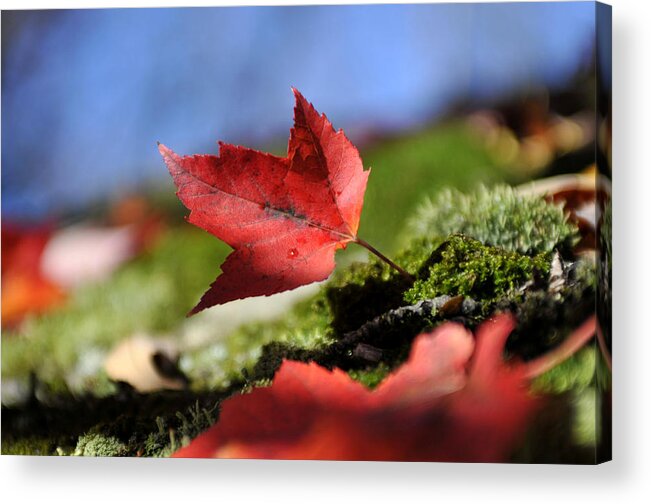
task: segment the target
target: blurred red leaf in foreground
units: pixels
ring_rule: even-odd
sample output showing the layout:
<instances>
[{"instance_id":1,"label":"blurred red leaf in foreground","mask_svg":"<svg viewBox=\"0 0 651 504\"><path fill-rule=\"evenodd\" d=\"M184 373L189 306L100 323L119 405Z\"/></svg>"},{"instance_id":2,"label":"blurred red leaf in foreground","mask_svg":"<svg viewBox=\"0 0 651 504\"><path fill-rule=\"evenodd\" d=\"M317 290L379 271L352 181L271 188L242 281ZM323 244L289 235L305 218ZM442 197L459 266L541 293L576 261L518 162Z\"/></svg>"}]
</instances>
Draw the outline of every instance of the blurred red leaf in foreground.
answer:
<instances>
[{"instance_id":1,"label":"blurred red leaf in foreground","mask_svg":"<svg viewBox=\"0 0 651 504\"><path fill-rule=\"evenodd\" d=\"M159 149L178 188L177 195L190 211L189 221L214 235L235 249L221 266L222 271L191 313L236 299L277 293L327 278L335 267L335 250L353 242L368 246L356 237L369 171L364 171L358 151L340 129L336 132L325 115L321 114L295 89L294 126L290 134L287 157L282 158L242 147L221 143L219 156L203 155L181 157L161 144Z\"/></svg>"},{"instance_id":2,"label":"blurred red leaf in foreground","mask_svg":"<svg viewBox=\"0 0 651 504\"><path fill-rule=\"evenodd\" d=\"M189 445L175 453L176 457L424 461L493 462L506 460L526 429L530 417L536 411L539 401L530 395L524 365L510 365L502 362L502 352L507 338L515 324L510 315L499 315L480 327L475 338L463 325L448 323L429 333L421 334L415 341L408 361L372 392L339 369L330 371L313 363L284 361L270 387L254 389L251 393L234 397L224 402L219 421Z\"/></svg>"}]
</instances>

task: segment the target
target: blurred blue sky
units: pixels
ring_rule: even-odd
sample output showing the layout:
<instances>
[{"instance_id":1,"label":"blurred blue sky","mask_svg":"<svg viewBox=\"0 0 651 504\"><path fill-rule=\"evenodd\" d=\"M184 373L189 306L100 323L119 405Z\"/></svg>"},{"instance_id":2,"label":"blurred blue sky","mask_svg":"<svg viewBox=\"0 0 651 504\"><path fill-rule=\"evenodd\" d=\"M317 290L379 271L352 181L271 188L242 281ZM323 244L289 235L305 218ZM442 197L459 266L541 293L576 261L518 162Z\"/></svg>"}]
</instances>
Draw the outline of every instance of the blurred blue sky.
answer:
<instances>
[{"instance_id":1,"label":"blurred blue sky","mask_svg":"<svg viewBox=\"0 0 651 504\"><path fill-rule=\"evenodd\" d=\"M292 117L291 85L296 87L354 140L368 130L397 131L429 123L456 101L497 98L530 86L561 86L592 61L594 36L594 2L534 3L350 6L34 11L3 11L2 16L2 208L4 217L38 217L79 206L167 174L156 148L157 139L181 153L217 152L216 139L261 148L274 141L286 142Z\"/></svg>"}]
</instances>

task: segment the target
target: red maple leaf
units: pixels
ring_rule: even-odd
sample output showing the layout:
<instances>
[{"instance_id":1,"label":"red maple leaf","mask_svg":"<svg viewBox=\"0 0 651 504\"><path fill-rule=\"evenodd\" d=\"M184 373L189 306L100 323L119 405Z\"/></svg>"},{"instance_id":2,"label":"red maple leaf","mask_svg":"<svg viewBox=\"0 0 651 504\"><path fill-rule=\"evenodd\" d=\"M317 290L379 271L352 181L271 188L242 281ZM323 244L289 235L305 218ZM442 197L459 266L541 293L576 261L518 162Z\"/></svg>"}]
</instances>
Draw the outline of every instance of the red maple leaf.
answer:
<instances>
[{"instance_id":1,"label":"red maple leaf","mask_svg":"<svg viewBox=\"0 0 651 504\"><path fill-rule=\"evenodd\" d=\"M480 326L475 339L461 324L447 323L432 332L417 336L407 362L372 392L340 370L329 371L313 363L284 361L270 387L254 389L251 393L234 397L224 402L219 421L189 445L174 453L176 457L434 461L488 462L505 460L521 437L539 401L528 393L527 367L519 364L509 365L502 361L502 350L515 322L510 315L500 315Z\"/></svg>"},{"instance_id":2,"label":"red maple leaf","mask_svg":"<svg viewBox=\"0 0 651 504\"><path fill-rule=\"evenodd\" d=\"M320 115L296 89L295 93L294 125L290 135L287 157L282 158L242 147L221 143L219 156L199 155L182 157L160 144L159 149L178 188L177 195L190 211L189 221L229 244L234 250L221 266L222 272L190 313L195 313L211 306L250 296L269 295L327 278L334 268L334 251L352 241L360 243L356 235L369 171L364 171L358 151L340 130L335 131L325 115Z\"/></svg>"}]
</instances>

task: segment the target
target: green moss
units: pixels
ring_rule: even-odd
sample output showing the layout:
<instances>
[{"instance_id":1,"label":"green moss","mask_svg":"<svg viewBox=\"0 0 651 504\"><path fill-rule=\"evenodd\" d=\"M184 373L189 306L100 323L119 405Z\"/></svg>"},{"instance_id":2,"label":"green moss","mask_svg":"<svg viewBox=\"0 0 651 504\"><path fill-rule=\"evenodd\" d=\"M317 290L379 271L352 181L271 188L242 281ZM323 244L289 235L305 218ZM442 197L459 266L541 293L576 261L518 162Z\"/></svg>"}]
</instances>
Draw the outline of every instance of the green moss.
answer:
<instances>
[{"instance_id":1,"label":"green moss","mask_svg":"<svg viewBox=\"0 0 651 504\"><path fill-rule=\"evenodd\" d=\"M388 375L392 371L392 367L391 367L385 363L381 363L377 366L364 369L354 370L348 371L349 376L353 379L361 383L370 389L376 388Z\"/></svg>"},{"instance_id":2,"label":"green moss","mask_svg":"<svg viewBox=\"0 0 651 504\"><path fill-rule=\"evenodd\" d=\"M375 256L369 254L369 260L365 263L353 263L347 268L337 270L324 289L331 317L331 326L336 335L340 335L358 328L370 320L392 309L404 305L403 293L411 287L411 283L395 270ZM443 242L443 238L422 238L415 240L395 255L395 262L414 276L418 276L423 264L439 244Z\"/></svg>"},{"instance_id":3,"label":"green moss","mask_svg":"<svg viewBox=\"0 0 651 504\"><path fill-rule=\"evenodd\" d=\"M454 235L435 250L428 261L430 264L425 278L419 279L404 295L405 301L412 304L424 299L428 299L447 294L452 296L461 295L468 296L478 301L492 301L505 296L515 294L516 290L528 282L534 282L546 277L549 271L550 258L548 254L541 254L533 258L499 248L484 245L477 240L460 235Z\"/></svg>"},{"instance_id":4,"label":"green moss","mask_svg":"<svg viewBox=\"0 0 651 504\"><path fill-rule=\"evenodd\" d=\"M489 188L481 186L472 193L464 194L455 189L442 190L435 198L424 202L409 222L410 236L444 236L455 233L460 233L476 239L485 244L496 246L522 254L533 255L558 249L567 250L578 240L578 231L575 225L569 222L561 207L549 203L537 196L521 195L511 187L502 185Z\"/></svg>"},{"instance_id":5,"label":"green moss","mask_svg":"<svg viewBox=\"0 0 651 504\"><path fill-rule=\"evenodd\" d=\"M248 381L255 375L254 370L263 353L264 347L272 343L283 351L272 359L279 362L287 352L313 351L327 347L334 341L330 327L331 315L323 292L299 303L287 312L283 318L278 320L252 323L242 326L226 336L187 351L180 360L180 369L191 378L194 388L199 390L228 387L235 383ZM266 378L273 375L275 368L270 371L257 378Z\"/></svg>"},{"instance_id":6,"label":"green moss","mask_svg":"<svg viewBox=\"0 0 651 504\"><path fill-rule=\"evenodd\" d=\"M574 394L574 411L573 434L574 441L579 445L593 447L596 445L597 435L597 418L598 414L597 409L596 390L592 387L580 390Z\"/></svg>"},{"instance_id":7,"label":"green moss","mask_svg":"<svg viewBox=\"0 0 651 504\"><path fill-rule=\"evenodd\" d=\"M138 443L136 454L147 457L165 457L170 455L180 448L189 444L191 440L213 425L217 419L217 405L210 408L203 408L198 401L194 405L183 411L178 411L172 416L160 416L156 418L155 425L149 425L152 429L142 443Z\"/></svg>"},{"instance_id":8,"label":"green moss","mask_svg":"<svg viewBox=\"0 0 651 504\"><path fill-rule=\"evenodd\" d=\"M376 259L371 259L369 263L354 263L349 269L339 272L325 288L325 293L332 316L332 327L337 334L343 334L358 328L367 321L385 312L402 304L402 294L407 286L403 278Z\"/></svg>"},{"instance_id":9,"label":"green moss","mask_svg":"<svg viewBox=\"0 0 651 504\"><path fill-rule=\"evenodd\" d=\"M398 253L396 257L396 261L411 274L418 277L422 276L424 266L426 266L433 252L446 241L447 235L435 236L420 237L412 239L409 244Z\"/></svg>"},{"instance_id":10,"label":"green moss","mask_svg":"<svg viewBox=\"0 0 651 504\"><path fill-rule=\"evenodd\" d=\"M74 452L74 456L111 457L122 456L126 454L127 449L126 445L114 437L95 433L84 435L80 437Z\"/></svg>"},{"instance_id":11,"label":"green moss","mask_svg":"<svg viewBox=\"0 0 651 504\"><path fill-rule=\"evenodd\" d=\"M56 394L43 403L34 399L22 405L2 408L2 453L31 453L38 449L40 454L72 454L92 456L162 456L174 451L214 423L221 400L230 394L232 390L214 391L197 394L187 391L169 391L147 394L138 394L132 391L125 390L117 394L106 397L87 395L79 397Z\"/></svg>"},{"instance_id":12,"label":"green moss","mask_svg":"<svg viewBox=\"0 0 651 504\"><path fill-rule=\"evenodd\" d=\"M403 137L378 143L362 150L362 158L365 166L371 167L372 172L366 192L360 227L360 236L383 252L392 255L401 247L397 238L403 231L405 222L425 195L433 194L447 186L468 190L480 183L505 182L508 173L494 162L494 158L481 140L469 129L464 121L457 120L443 123L433 128Z\"/></svg>"},{"instance_id":13,"label":"green moss","mask_svg":"<svg viewBox=\"0 0 651 504\"><path fill-rule=\"evenodd\" d=\"M594 382L595 374L595 350L594 346L590 345L559 365L555 367L536 379L533 384L533 390L542 393L551 393L558 394L573 390L579 391L588 387Z\"/></svg>"},{"instance_id":14,"label":"green moss","mask_svg":"<svg viewBox=\"0 0 651 504\"><path fill-rule=\"evenodd\" d=\"M47 437L31 436L15 439L6 439L7 436L3 435L2 444L2 455L36 455L40 456L57 454L56 453L57 446L55 441Z\"/></svg>"},{"instance_id":15,"label":"green moss","mask_svg":"<svg viewBox=\"0 0 651 504\"><path fill-rule=\"evenodd\" d=\"M76 290L64 308L27 321L17 332L2 331L2 377L27 379L31 371L37 371L39 379L55 390L64 391L70 389L77 392L101 389L105 392L112 392L101 372L102 353L107 351L118 341L138 331L153 332L165 331L177 326L208 284L207 273L216 269L216 265L226 254L229 248L204 232L187 226L181 229L170 229L153 253L143 255L126 265L105 282L86 286ZM78 367L93 360L97 364L94 369L86 370ZM190 267L179 267L179 250L183 250L183 261ZM90 360L90 353L101 357Z\"/></svg>"}]
</instances>

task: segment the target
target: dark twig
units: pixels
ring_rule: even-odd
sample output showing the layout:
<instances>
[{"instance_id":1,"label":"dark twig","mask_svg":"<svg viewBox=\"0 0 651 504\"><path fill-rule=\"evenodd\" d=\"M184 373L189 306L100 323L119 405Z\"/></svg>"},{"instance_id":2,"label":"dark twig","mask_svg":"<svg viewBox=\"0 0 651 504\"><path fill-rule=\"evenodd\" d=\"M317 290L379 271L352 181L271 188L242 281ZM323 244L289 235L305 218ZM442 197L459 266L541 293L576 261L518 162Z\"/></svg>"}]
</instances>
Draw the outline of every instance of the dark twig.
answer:
<instances>
[{"instance_id":1,"label":"dark twig","mask_svg":"<svg viewBox=\"0 0 651 504\"><path fill-rule=\"evenodd\" d=\"M421 320L434 319L440 311L446 318L453 315L472 315L478 307L477 303L470 298L466 298L458 304L456 298L446 295L421 301L413 305L405 306L390 310L383 314L367 322L357 329L344 334L340 340L332 346L336 352L352 347L359 342L372 340L373 335L381 334L397 325L410 323L417 319ZM451 300L454 300L458 310L453 314L446 310Z\"/></svg>"}]
</instances>

